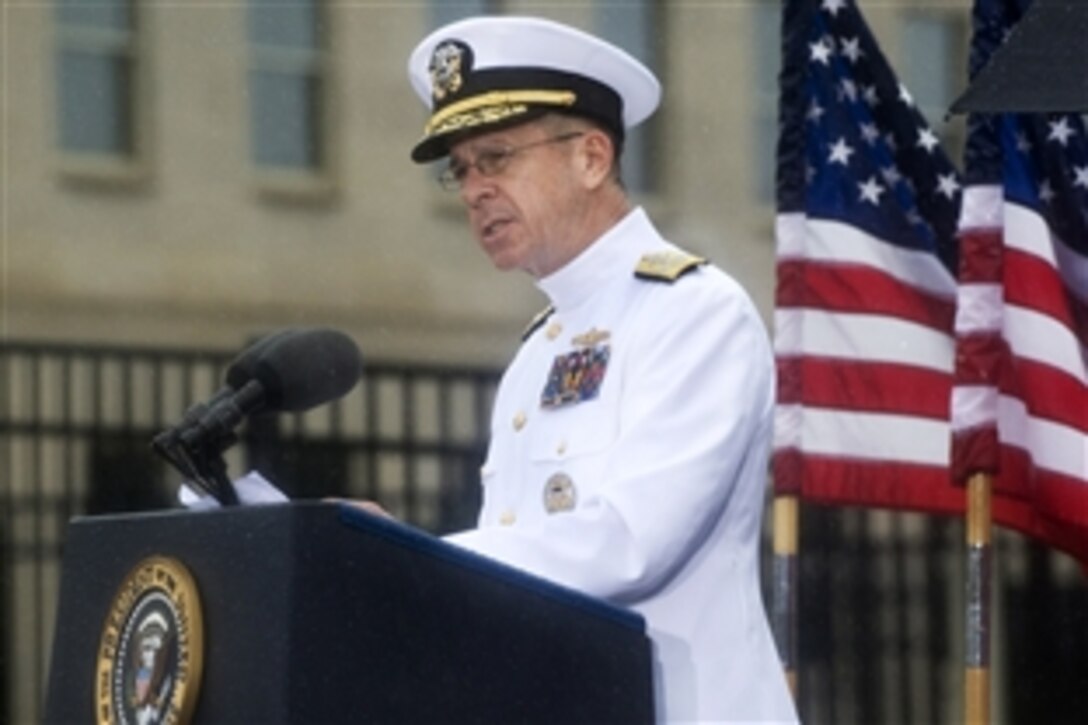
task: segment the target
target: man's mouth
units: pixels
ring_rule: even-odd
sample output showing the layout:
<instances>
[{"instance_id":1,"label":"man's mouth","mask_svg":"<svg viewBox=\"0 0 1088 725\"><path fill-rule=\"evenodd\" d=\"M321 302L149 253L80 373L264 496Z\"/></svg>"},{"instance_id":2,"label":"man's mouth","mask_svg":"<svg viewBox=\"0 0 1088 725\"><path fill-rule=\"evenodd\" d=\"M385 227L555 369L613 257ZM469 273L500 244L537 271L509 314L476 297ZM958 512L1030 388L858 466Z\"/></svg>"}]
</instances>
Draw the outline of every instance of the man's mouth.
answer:
<instances>
[{"instance_id":1,"label":"man's mouth","mask_svg":"<svg viewBox=\"0 0 1088 725\"><path fill-rule=\"evenodd\" d=\"M509 223L509 219L500 218L486 222L481 228L481 234L484 239L491 238Z\"/></svg>"}]
</instances>

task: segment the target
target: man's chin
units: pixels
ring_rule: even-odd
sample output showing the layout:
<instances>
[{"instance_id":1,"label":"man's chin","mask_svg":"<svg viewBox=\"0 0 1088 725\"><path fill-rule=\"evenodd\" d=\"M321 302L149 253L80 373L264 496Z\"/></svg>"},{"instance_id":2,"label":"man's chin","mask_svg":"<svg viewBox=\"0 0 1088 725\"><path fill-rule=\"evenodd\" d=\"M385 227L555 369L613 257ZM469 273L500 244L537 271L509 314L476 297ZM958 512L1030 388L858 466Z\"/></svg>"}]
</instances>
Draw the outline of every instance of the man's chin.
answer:
<instances>
[{"instance_id":1,"label":"man's chin","mask_svg":"<svg viewBox=\"0 0 1088 725\"><path fill-rule=\"evenodd\" d=\"M502 246L495 249L490 248L484 244L484 250L495 268L501 271L508 271L520 268L522 260L520 255L514 250L506 246Z\"/></svg>"},{"instance_id":2,"label":"man's chin","mask_svg":"<svg viewBox=\"0 0 1088 725\"><path fill-rule=\"evenodd\" d=\"M490 257L495 269L503 272L517 270L521 268L519 261L513 255L495 255Z\"/></svg>"}]
</instances>

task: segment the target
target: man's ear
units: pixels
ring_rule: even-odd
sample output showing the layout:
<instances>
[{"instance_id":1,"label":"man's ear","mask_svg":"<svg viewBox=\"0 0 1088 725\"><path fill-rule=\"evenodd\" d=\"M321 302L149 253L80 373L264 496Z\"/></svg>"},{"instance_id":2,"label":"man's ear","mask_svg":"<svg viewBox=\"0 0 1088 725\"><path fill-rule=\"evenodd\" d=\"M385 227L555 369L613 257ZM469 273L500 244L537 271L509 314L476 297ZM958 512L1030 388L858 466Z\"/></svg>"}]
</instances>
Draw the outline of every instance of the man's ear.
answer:
<instances>
[{"instance_id":1,"label":"man's ear","mask_svg":"<svg viewBox=\"0 0 1088 725\"><path fill-rule=\"evenodd\" d=\"M605 183L611 174L614 156L614 149L610 137L604 132L598 129L590 129L584 134L580 160L584 183L590 189L594 189Z\"/></svg>"}]
</instances>

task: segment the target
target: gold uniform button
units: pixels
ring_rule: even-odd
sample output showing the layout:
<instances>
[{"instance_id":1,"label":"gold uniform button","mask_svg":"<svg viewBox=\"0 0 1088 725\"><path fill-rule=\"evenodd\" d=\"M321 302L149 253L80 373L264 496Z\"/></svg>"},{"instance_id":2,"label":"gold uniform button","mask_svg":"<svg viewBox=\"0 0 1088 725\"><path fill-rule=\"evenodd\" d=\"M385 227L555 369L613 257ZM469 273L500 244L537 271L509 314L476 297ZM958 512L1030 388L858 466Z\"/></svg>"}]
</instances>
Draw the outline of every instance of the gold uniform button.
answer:
<instances>
[{"instance_id":1,"label":"gold uniform button","mask_svg":"<svg viewBox=\"0 0 1088 725\"><path fill-rule=\"evenodd\" d=\"M561 456L565 454L567 450L567 443L565 440L561 440L558 444L556 450L557 454Z\"/></svg>"},{"instance_id":2,"label":"gold uniform button","mask_svg":"<svg viewBox=\"0 0 1088 725\"><path fill-rule=\"evenodd\" d=\"M515 431L519 431L523 429L527 421L527 417L524 411L518 411L514 417L512 421L513 428Z\"/></svg>"},{"instance_id":3,"label":"gold uniform button","mask_svg":"<svg viewBox=\"0 0 1088 725\"><path fill-rule=\"evenodd\" d=\"M548 327L546 331L546 335L549 340L554 340L561 334L562 330L562 325L557 322L552 322Z\"/></svg>"},{"instance_id":4,"label":"gold uniform button","mask_svg":"<svg viewBox=\"0 0 1088 725\"><path fill-rule=\"evenodd\" d=\"M509 526L513 525L516 521L516 515L511 511L506 511L502 513L499 521L500 525L505 526Z\"/></svg>"}]
</instances>

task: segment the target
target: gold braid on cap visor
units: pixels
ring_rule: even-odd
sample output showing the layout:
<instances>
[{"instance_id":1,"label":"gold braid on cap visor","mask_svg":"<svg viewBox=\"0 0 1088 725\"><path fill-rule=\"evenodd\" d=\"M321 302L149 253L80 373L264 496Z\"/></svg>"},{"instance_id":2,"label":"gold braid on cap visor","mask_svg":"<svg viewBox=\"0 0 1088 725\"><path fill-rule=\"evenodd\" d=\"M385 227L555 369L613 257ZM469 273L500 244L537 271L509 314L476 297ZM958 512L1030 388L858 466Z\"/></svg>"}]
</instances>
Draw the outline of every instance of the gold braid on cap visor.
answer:
<instances>
[{"instance_id":1,"label":"gold braid on cap visor","mask_svg":"<svg viewBox=\"0 0 1088 725\"><path fill-rule=\"evenodd\" d=\"M425 127L424 132L425 136L432 136L446 133L487 123L492 123L527 112L529 104L568 107L573 106L577 99L576 93L568 91L527 90L525 91L494 91L482 94L453 103L433 115Z\"/></svg>"}]
</instances>

